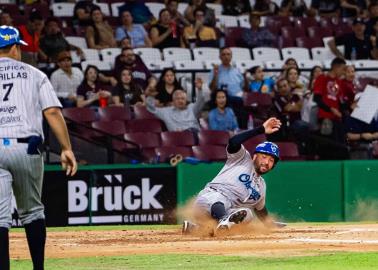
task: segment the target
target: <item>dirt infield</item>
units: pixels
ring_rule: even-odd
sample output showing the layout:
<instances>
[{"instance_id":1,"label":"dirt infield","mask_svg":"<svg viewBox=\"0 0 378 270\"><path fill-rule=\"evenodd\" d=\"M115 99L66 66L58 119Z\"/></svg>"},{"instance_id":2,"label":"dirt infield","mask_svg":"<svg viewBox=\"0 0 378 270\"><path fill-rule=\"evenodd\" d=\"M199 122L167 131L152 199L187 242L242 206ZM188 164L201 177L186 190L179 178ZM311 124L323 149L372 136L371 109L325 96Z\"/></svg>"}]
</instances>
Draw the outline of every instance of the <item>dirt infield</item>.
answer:
<instances>
[{"instance_id":1,"label":"dirt infield","mask_svg":"<svg viewBox=\"0 0 378 270\"><path fill-rule=\"evenodd\" d=\"M378 224L328 225L318 225L314 226L294 225L289 224L287 228L271 231L257 229L252 232L245 232L237 234L224 236L182 236L180 229L138 230L83 231L65 232L49 232L46 251L46 257L51 258L60 258L98 256L117 256L137 254L163 254L172 253L225 255L286 256L315 255L326 252L347 251L378 251ZM26 240L23 232L11 232L11 257L15 259L29 258Z\"/></svg>"}]
</instances>

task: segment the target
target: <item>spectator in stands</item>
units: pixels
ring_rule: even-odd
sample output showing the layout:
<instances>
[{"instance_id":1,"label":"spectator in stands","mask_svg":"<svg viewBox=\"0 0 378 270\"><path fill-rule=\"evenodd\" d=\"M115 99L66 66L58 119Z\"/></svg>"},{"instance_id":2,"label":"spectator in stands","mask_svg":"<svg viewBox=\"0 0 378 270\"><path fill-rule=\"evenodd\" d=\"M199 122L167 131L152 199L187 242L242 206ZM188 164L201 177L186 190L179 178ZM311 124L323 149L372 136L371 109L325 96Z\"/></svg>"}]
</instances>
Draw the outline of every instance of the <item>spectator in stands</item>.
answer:
<instances>
[{"instance_id":1,"label":"spectator in stands","mask_svg":"<svg viewBox=\"0 0 378 270\"><path fill-rule=\"evenodd\" d=\"M122 52L120 57L117 57L115 66L114 73L117 78L120 78L123 68L126 67L132 71L133 79L136 83L140 85L144 91L148 88L154 89L156 85L156 79L145 65L139 56L136 56L131 48L123 48Z\"/></svg>"},{"instance_id":2,"label":"spectator in stands","mask_svg":"<svg viewBox=\"0 0 378 270\"><path fill-rule=\"evenodd\" d=\"M308 8L307 10L307 6L304 0L298 0L300 1L294 0L284 0L281 2L280 13L279 11L280 16L287 16L302 17L307 14Z\"/></svg>"},{"instance_id":3,"label":"spectator in stands","mask_svg":"<svg viewBox=\"0 0 378 270\"><path fill-rule=\"evenodd\" d=\"M139 24L134 24L133 22L133 18L130 12L130 11L125 10L122 14L122 26L118 27L116 30L116 38L117 42L119 42L125 38L126 37L127 37L131 40L131 44L133 48L144 47L152 47L152 43L143 25Z\"/></svg>"},{"instance_id":4,"label":"spectator in stands","mask_svg":"<svg viewBox=\"0 0 378 270\"><path fill-rule=\"evenodd\" d=\"M41 36L39 45L41 50L40 54L40 59L44 62L50 62L54 63L57 59L56 58L59 53L63 51L75 50L78 55L82 58L84 58L83 51L78 47L68 43L68 42L64 37L62 33L59 25L60 23L59 19L55 17L52 17L47 19L45 23L44 34Z\"/></svg>"},{"instance_id":5,"label":"spectator in stands","mask_svg":"<svg viewBox=\"0 0 378 270\"><path fill-rule=\"evenodd\" d=\"M204 0L190 0L188 6L184 12L184 14L185 18L191 23L195 23L194 10L198 8L202 8L205 12L204 24L207 26L215 27L216 21L215 13L214 10L206 6L206 1Z\"/></svg>"},{"instance_id":6,"label":"spectator in stands","mask_svg":"<svg viewBox=\"0 0 378 270\"><path fill-rule=\"evenodd\" d=\"M344 34L333 39L328 42L328 45L331 50L337 57L351 60L362 59L367 59L371 58L374 53L374 50L372 42L368 36L365 36L365 31L366 27L363 18L357 18L353 20L353 25L352 27L353 33ZM336 48L340 45L345 45L345 50L344 55Z\"/></svg>"},{"instance_id":7,"label":"spectator in stands","mask_svg":"<svg viewBox=\"0 0 378 270\"><path fill-rule=\"evenodd\" d=\"M304 90L304 86L299 80L299 69L294 67L291 67L287 69L285 78L289 84L290 91L294 94L298 95L299 97L303 97L305 89Z\"/></svg>"},{"instance_id":8,"label":"spectator in stands","mask_svg":"<svg viewBox=\"0 0 378 270\"><path fill-rule=\"evenodd\" d=\"M22 25L18 27L20 34L22 38L29 46L21 46L22 56L22 61L35 66L37 65L39 54L40 54L39 41L44 25L44 20L38 11L33 11L30 15L26 25Z\"/></svg>"},{"instance_id":9,"label":"spectator in stands","mask_svg":"<svg viewBox=\"0 0 378 270\"><path fill-rule=\"evenodd\" d=\"M277 40L277 39L274 34L271 33L268 29L264 27L260 27L261 20L260 16L253 13L251 13L249 17L251 28L249 29L244 29L241 36L241 40L244 47L252 48L257 47L274 47Z\"/></svg>"},{"instance_id":10,"label":"spectator in stands","mask_svg":"<svg viewBox=\"0 0 378 270\"><path fill-rule=\"evenodd\" d=\"M237 16L250 13L251 12L251 8L250 1L248 0L222 0L223 13L224 15Z\"/></svg>"},{"instance_id":11,"label":"spectator in stands","mask_svg":"<svg viewBox=\"0 0 378 270\"><path fill-rule=\"evenodd\" d=\"M340 0L341 12L341 16L344 17L358 17L356 16L366 17L368 13L367 10L367 5L365 0Z\"/></svg>"},{"instance_id":12,"label":"spectator in stands","mask_svg":"<svg viewBox=\"0 0 378 270\"><path fill-rule=\"evenodd\" d=\"M160 107L169 106L171 105L172 101L172 96L173 92L177 89L183 89L179 82L178 81L175 75L175 70L172 68L165 68L162 73L156 86L157 95L155 96L156 102L157 100L156 106Z\"/></svg>"},{"instance_id":13,"label":"spectator in stands","mask_svg":"<svg viewBox=\"0 0 378 270\"><path fill-rule=\"evenodd\" d=\"M204 26L204 18L205 12L202 8L198 8L194 10L195 21L192 25L185 27L183 35L186 46L192 48L195 46L198 47L218 47L217 36L214 27Z\"/></svg>"},{"instance_id":14,"label":"spectator in stands","mask_svg":"<svg viewBox=\"0 0 378 270\"><path fill-rule=\"evenodd\" d=\"M256 0L255 4L253 7L252 12L254 15L263 16L270 16L278 14L279 8L276 3L270 0Z\"/></svg>"},{"instance_id":15,"label":"spectator in stands","mask_svg":"<svg viewBox=\"0 0 378 270\"><path fill-rule=\"evenodd\" d=\"M308 83L308 78L305 76L301 74L297 61L293 58L287 58L284 63L281 74L280 73L279 78L286 78L287 76L287 72L289 68L293 68L292 67L297 69L299 76L299 82L303 85L307 85Z\"/></svg>"},{"instance_id":16,"label":"spectator in stands","mask_svg":"<svg viewBox=\"0 0 378 270\"><path fill-rule=\"evenodd\" d=\"M57 59L57 65L60 68L53 72L50 79L53 87L56 92L59 99L64 107L76 107L77 96L76 92L78 87L82 82L84 77L82 71L78 68L72 66L72 61L71 56L69 51L63 51L58 54Z\"/></svg>"},{"instance_id":17,"label":"spectator in stands","mask_svg":"<svg viewBox=\"0 0 378 270\"><path fill-rule=\"evenodd\" d=\"M311 16L315 16L334 17L338 17L340 12L340 0L312 0L309 12L310 17Z\"/></svg>"},{"instance_id":18,"label":"spectator in stands","mask_svg":"<svg viewBox=\"0 0 378 270\"><path fill-rule=\"evenodd\" d=\"M314 97L313 90L315 80L323 73L322 67L318 66L314 66L311 70L310 73L310 77L308 87L304 94L303 99L303 104L301 112L301 120L309 124L310 131L311 130L316 130L318 127L318 118L317 120L318 109L317 104L314 102L313 97Z\"/></svg>"},{"instance_id":19,"label":"spectator in stands","mask_svg":"<svg viewBox=\"0 0 378 270\"><path fill-rule=\"evenodd\" d=\"M145 97L142 92L143 90L139 84L134 80L131 70L127 68L123 68L120 77L119 82L112 90L113 101L116 106L144 105Z\"/></svg>"},{"instance_id":20,"label":"spectator in stands","mask_svg":"<svg viewBox=\"0 0 378 270\"><path fill-rule=\"evenodd\" d=\"M0 25L13 26L14 26L13 21L11 14L8 10L5 9L4 8L0 14Z\"/></svg>"},{"instance_id":21,"label":"spectator in stands","mask_svg":"<svg viewBox=\"0 0 378 270\"><path fill-rule=\"evenodd\" d=\"M246 129L247 117L246 113L243 108L243 102L242 98L244 83L244 78L240 71L236 68L231 65L232 59L232 52L230 48L226 47L220 49L220 53L221 65L214 65L214 67L210 74L209 79L210 83L209 87L213 93L214 92L219 89L225 90L228 95L228 100L230 105L233 109L238 119L239 126Z\"/></svg>"},{"instance_id":22,"label":"spectator in stands","mask_svg":"<svg viewBox=\"0 0 378 270\"><path fill-rule=\"evenodd\" d=\"M375 32L373 28L376 23L378 19L378 1L371 1L369 5L368 12L369 10L369 19L366 24L366 33L367 35L371 35Z\"/></svg>"},{"instance_id":23,"label":"spectator in stands","mask_svg":"<svg viewBox=\"0 0 378 270\"><path fill-rule=\"evenodd\" d=\"M246 75L247 89L252 92L262 93L267 94L273 94L274 92L274 88L275 84L274 80L270 77L265 77L264 71L262 67L260 66L254 66L246 72Z\"/></svg>"},{"instance_id":24,"label":"spectator in stands","mask_svg":"<svg viewBox=\"0 0 378 270\"><path fill-rule=\"evenodd\" d=\"M106 88L99 80L99 72L98 68L92 65L88 65L84 72L84 78L80 85L78 86L77 91L77 107L99 107L100 105L99 101L101 98L106 100L106 105L111 95L111 94Z\"/></svg>"},{"instance_id":25,"label":"spectator in stands","mask_svg":"<svg viewBox=\"0 0 378 270\"><path fill-rule=\"evenodd\" d=\"M150 36L152 43L153 47L157 48L162 49L170 47L181 47L182 43L182 39L180 33L180 29L178 29L176 22L171 20L170 12L166 9L162 9L159 14L159 19L158 23L151 28L150 32Z\"/></svg>"},{"instance_id":26,"label":"spectator in stands","mask_svg":"<svg viewBox=\"0 0 378 270\"><path fill-rule=\"evenodd\" d=\"M230 132L230 135L233 135L238 129L238 125L236 117L232 109L227 106L227 95L226 91L222 90L218 90L215 94L215 100L216 108L212 109L209 113L208 118L209 125L209 129L214 130L221 130Z\"/></svg>"},{"instance_id":27,"label":"spectator in stands","mask_svg":"<svg viewBox=\"0 0 378 270\"><path fill-rule=\"evenodd\" d=\"M93 3L93 0L81 0L83 1L79 1L75 4L73 18L73 22L74 26L86 27L90 25L92 21L91 16L91 10L99 7Z\"/></svg>"},{"instance_id":28,"label":"spectator in stands","mask_svg":"<svg viewBox=\"0 0 378 270\"><path fill-rule=\"evenodd\" d=\"M317 104L319 108L318 115L319 122L321 130L320 131L322 135L328 136L334 140L341 142L344 142L344 135L342 123L342 116L340 104L340 99L342 92L342 87L341 76L344 74L346 62L341 58L335 58L331 63L331 70L326 74L319 75L314 84L314 100Z\"/></svg>"},{"instance_id":29,"label":"spectator in stands","mask_svg":"<svg viewBox=\"0 0 378 270\"><path fill-rule=\"evenodd\" d=\"M177 25L181 28L185 27L190 25L190 22L185 18L183 14L181 14L178 10L178 5L179 1L177 0L168 0L166 3L166 10L167 8L170 13L171 17L172 20L176 22Z\"/></svg>"},{"instance_id":30,"label":"spectator in stands","mask_svg":"<svg viewBox=\"0 0 378 270\"><path fill-rule=\"evenodd\" d=\"M91 25L86 28L86 32L85 34L88 48L97 49L101 50L101 49L117 47L116 41L114 37L114 32L111 26L105 21L104 22L103 14L100 8L96 8L92 9L91 13L91 17L92 21Z\"/></svg>"},{"instance_id":31,"label":"spectator in stands","mask_svg":"<svg viewBox=\"0 0 378 270\"><path fill-rule=\"evenodd\" d=\"M274 110L277 118L281 120L282 125L279 133L274 135L274 140L285 140L289 139L289 136L292 135L298 138L305 133L308 129L308 124L302 121L301 120L301 114L300 114L303 104L301 97L291 91L289 83L285 78L277 80L277 92L273 100Z\"/></svg>"},{"instance_id":32,"label":"spectator in stands","mask_svg":"<svg viewBox=\"0 0 378 270\"><path fill-rule=\"evenodd\" d=\"M119 17L121 17L124 11L129 11L131 14L133 18L134 23L137 24L142 24L146 27L149 27L155 20L154 16L153 15L149 9L145 4L144 1L134 0L125 0L125 4L119 7Z\"/></svg>"},{"instance_id":33,"label":"spectator in stands","mask_svg":"<svg viewBox=\"0 0 378 270\"><path fill-rule=\"evenodd\" d=\"M202 84L203 84L201 79L197 79L195 83L197 91L197 98L195 103L191 103L187 106L187 96L185 91L180 89L175 90L172 95L173 99L172 106L165 107L161 108L156 107L155 102L155 98L151 95L155 94L150 90L146 91L146 106L148 110L162 120L165 124L169 132L170 131L180 131L189 130L193 132L193 133L197 133L200 129L198 118L203 107L205 102L202 93Z\"/></svg>"},{"instance_id":34,"label":"spectator in stands","mask_svg":"<svg viewBox=\"0 0 378 270\"><path fill-rule=\"evenodd\" d=\"M342 113L345 117L345 115L350 115L353 110L356 106L355 97L357 93L356 81L355 67L352 65L347 65L345 69L345 75L343 79L341 80L342 84L342 88L341 86L342 91L340 100L341 104Z\"/></svg>"}]
</instances>

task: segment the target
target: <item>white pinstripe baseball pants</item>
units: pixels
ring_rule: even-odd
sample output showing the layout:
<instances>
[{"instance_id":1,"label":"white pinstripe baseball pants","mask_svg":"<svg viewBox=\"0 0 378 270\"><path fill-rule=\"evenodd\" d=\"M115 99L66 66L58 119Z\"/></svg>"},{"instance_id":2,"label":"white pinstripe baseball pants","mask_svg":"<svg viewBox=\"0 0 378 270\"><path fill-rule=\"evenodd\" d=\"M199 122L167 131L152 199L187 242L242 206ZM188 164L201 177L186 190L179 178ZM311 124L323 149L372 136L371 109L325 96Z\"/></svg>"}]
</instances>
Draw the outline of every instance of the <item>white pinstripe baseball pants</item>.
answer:
<instances>
[{"instance_id":1,"label":"white pinstripe baseball pants","mask_svg":"<svg viewBox=\"0 0 378 270\"><path fill-rule=\"evenodd\" d=\"M18 213L22 224L28 224L37 219L44 219L44 208L41 199L44 166L42 155L31 155L27 154L28 143L18 143L16 139L7 139L7 144L0 138L0 227L10 228L12 223L11 210L12 205L11 202L12 187L16 200Z\"/></svg>"}]
</instances>

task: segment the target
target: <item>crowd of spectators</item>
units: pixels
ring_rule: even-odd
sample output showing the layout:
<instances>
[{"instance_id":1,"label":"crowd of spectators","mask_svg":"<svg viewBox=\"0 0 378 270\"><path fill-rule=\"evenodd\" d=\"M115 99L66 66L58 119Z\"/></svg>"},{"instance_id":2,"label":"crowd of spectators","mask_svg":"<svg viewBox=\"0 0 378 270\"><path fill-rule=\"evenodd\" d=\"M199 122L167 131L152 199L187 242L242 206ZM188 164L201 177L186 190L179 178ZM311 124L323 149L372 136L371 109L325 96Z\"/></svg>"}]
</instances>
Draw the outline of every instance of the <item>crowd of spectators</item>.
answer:
<instances>
[{"instance_id":1,"label":"crowd of spectators","mask_svg":"<svg viewBox=\"0 0 378 270\"><path fill-rule=\"evenodd\" d=\"M331 38L327 45L335 55L329 72L324 72L322 66L314 66L308 75L302 75L295 58L287 58L280 73L267 73L262 66L257 65L242 72L232 65L232 50L228 47L220 47L220 40L225 30L217 27L215 12L202 0L191 0L183 14L178 11L179 0L166 0L156 19L143 1L127 0L119 9L119 20L116 26L108 21L100 7L92 1L80 1L76 3L71 22L52 16L45 19L37 9L31 11L25 24L17 25L22 37L30 45L22 47L23 61L42 68L49 76L63 107L89 107L96 108L106 106L143 106L163 121L169 131L191 130L195 135L200 129L199 117L208 118L209 129L226 131L231 134L247 128L249 115L255 116L253 110L246 108L245 97L250 93L270 95L272 106L266 109L266 115L278 117L283 124L282 130L270 139L278 141L295 140L304 154L315 154L325 158L347 158L347 141L378 140L378 116L369 125L353 118L351 114L359 97L354 67L344 60L369 59L378 59L377 39L378 29L378 1L348 0L313 0L309 7L305 1L283 0L280 6L269 0L256 0L253 6L246 0L229 0L215 1L223 6L223 14L232 16L249 15L250 28L244 28L240 36L241 46L246 48L265 47L276 47L280 42L280 36L270 28L261 26L261 16L318 16L350 19L350 32ZM180 83L173 67L164 69L159 76L153 75L139 56L132 49L145 47L161 49L172 47L213 47L220 48L219 64L214 64L207 81L199 77L195 81L195 100L191 100L184 85ZM68 27L72 33L84 37L89 48L99 50L107 48L121 48L121 54L115 59L112 72L101 72L96 66L88 65L84 71L72 63L72 50L84 61L83 49L67 41L63 29ZM0 15L0 24L11 25L15 23L10 12L3 8ZM208 87L211 93L209 101L203 94L203 89ZM325 154L334 146L338 155L330 156ZM344 45L344 53L337 48Z\"/></svg>"}]
</instances>

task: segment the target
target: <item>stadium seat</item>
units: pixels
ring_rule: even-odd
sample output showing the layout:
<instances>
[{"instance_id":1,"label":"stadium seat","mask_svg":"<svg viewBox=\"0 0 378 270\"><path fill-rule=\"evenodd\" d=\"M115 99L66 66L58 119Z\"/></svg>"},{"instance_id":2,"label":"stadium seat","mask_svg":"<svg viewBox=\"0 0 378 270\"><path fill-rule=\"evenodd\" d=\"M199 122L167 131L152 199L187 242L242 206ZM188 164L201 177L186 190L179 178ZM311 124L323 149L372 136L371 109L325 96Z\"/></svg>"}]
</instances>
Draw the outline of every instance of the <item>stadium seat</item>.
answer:
<instances>
[{"instance_id":1,"label":"stadium seat","mask_svg":"<svg viewBox=\"0 0 378 270\"><path fill-rule=\"evenodd\" d=\"M264 66L264 65L263 61L255 60L242 60L244 61L239 60L234 62L234 66L238 69L239 69L240 72L244 73L245 71L246 70L251 68L255 66Z\"/></svg>"},{"instance_id":2,"label":"stadium seat","mask_svg":"<svg viewBox=\"0 0 378 270\"><path fill-rule=\"evenodd\" d=\"M159 134L151 132L135 132L131 133L125 133L124 135L124 139L135 143L139 145L140 148L151 148L158 147L162 144L160 142L160 138Z\"/></svg>"},{"instance_id":3,"label":"stadium seat","mask_svg":"<svg viewBox=\"0 0 378 270\"><path fill-rule=\"evenodd\" d=\"M276 142L277 146L279 147L280 153L280 160L303 160L303 156L302 158L299 153L297 144L296 144L292 142Z\"/></svg>"},{"instance_id":4,"label":"stadium seat","mask_svg":"<svg viewBox=\"0 0 378 270\"><path fill-rule=\"evenodd\" d=\"M265 67L268 69L281 69L283 67L284 63L284 61L282 60L274 60L272 61L265 61L264 64L265 62Z\"/></svg>"},{"instance_id":5,"label":"stadium seat","mask_svg":"<svg viewBox=\"0 0 378 270\"><path fill-rule=\"evenodd\" d=\"M200 160L205 161L225 161L227 158L226 149L224 146L210 145L204 145L200 146L193 146L192 148L194 156L195 157Z\"/></svg>"},{"instance_id":6,"label":"stadium seat","mask_svg":"<svg viewBox=\"0 0 378 270\"><path fill-rule=\"evenodd\" d=\"M297 63L299 68L302 69L310 69L314 67L315 66L321 66L322 68L322 62L318 60L298 60Z\"/></svg>"},{"instance_id":7,"label":"stadium seat","mask_svg":"<svg viewBox=\"0 0 378 270\"><path fill-rule=\"evenodd\" d=\"M285 48L281 49L282 56L285 61L288 58L293 58L297 60L306 60L310 59L310 54L308 49L307 48L303 48L289 47L290 48Z\"/></svg>"},{"instance_id":8,"label":"stadium seat","mask_svg":"<svg viewBox=\"0 0 378 270\"><path fill-rule=\"evenodd\" d=\"M174 131L165 131L167 132L163 132L159 135L161 135L162 146L192 146L196 144L194 136L192 132L188 131L182 131L178 132Z\"/></svg>"},{"instance_id":9,"label":"stadium seat","mask_svg":"<svg viewBox=\"0 0 378 270\"><path fill-rule=\"evenodd\" d=\"M140 56L144 62L153 61L157 60L158 61L162 61L160 50L156 48L135 48L137 49L133 49L134 53Z\"/></svg>"},{"instance_id":10,"label":"stadium seat","mask_svg":"<svg viewBox=\"0 0 378 270\"><path fill-rule=\"evenodd\" d=\"M322 61L326 60L333 59L335 56L328 47L315 47L311 49L312 57L313 60L318 60Z\"/></svg>"},{"instance_id":11,"label":"stadium seat","mask_svg":"<svg viewBox=\"0 0 378 270\"><path fill-rule=\"evenodd\" d=\"M295 17L293 21L293 24L295 28L302 28L307 29L310 27L317 27L318 25L318 24L317 20L313 17Z\"/></svg>"},{"instance_id":12,"label":"stadium seat","mask_svg":"<svg viewBox=\"0 0 378 270\"><path fill-rule=\"evenodd\" d=\"M322 40L318 38L312 38L305 36L300 36L302 37L298 37L295 39L297 47L300 47L310 49L315 47L319 47L323 46Z\"/></svg>"},{"instance_id":13,"label":"stadium seat","mask_svg":"<svg viewBox=\"0 0 378 270\"><path fill-rule=\"evenodd\" d=\"M153 132L157 133L162 132L163 129L161 120L157 119L134 119L126 122L126 128L127 132L131 133L132 132Z\"/></svg>"},{"instance_id":14,"label":"stadium seat","mask_svg":"<svg viewBox=\"0 0 378 270\"><path fill-rule=\"evenodd\" d=\"M253 59L256 60L268 61L277 60L281 59L280 53L278 49L274 48L262 47L252 48L253 55Z\"/></svg>"},{"instance_id":15,"label":"stadium seat","mask_svg":"<svg viewBox=\"0 0 378 270\"><path fill-rule=\"evenodd\" d=\"M165 6L163 3L151 2L146 2L145 4L150 10L154 17L158 19L159 17L159 12L166 7Z\"/></svg>"},{"instance_id":16,"label":"stadium seat","mask_svg":"<svg viewBox=\"0 0 378 270\"><path fill-rule=\"evenodd\" d=\"M184 61L188 61L192 60L191 52L189 49L183 48L178 48L170 47L172 48L167 48L163 49L163 56L165 61L178 61L176 60Z\"/></svg>"},{"instance_id":17,"label":"stadium seat","mask_svg":"<svg viewBox=\"0 0 378 270\"><path fill-rule=\"evenodd\" d=\"M85 61L81 62L82 71L83 70L85 70L88 65L92 65L97 67L99 70L104 71L109 71L113 68L111 66L108 62L100 61L96 61L92 60L94 61Z\"/></svg>"},{"instance_id":18,"label":"stadium seat","mask_svg":"<svg viewBox=\"0 0 378 270\"><path fill-rule=\"evenodd\" d=\"M220 16L216 16L217 21L216 26L221 29L227 28L230 27L237 27L239 26L238 21L238 17L234 16L224 15L218 15Z\"/></svg>"},{"instance_id":19,"label":"stadium seat","mask_svg":"<svg viewBox=\"0 0 378 270\"><path fill-rule=\"evenodd\" d=\"M223 12L223 8L221 4L213 3L206 3L206 6L209 8L213 9L216 17L221 16Z\"/></svg>"},{"instance_id":20,"label":"stadium seat","mask_svg":"<svg viewBox=\"0 0 378 270\"><path fill-rule=\"evenodd\" d=\"M193 156L193 153L191 147L179 146L166 146L162 147L156 147L155 150L156 156L157 154L160 158L160 162L168 162L170 157L178 154L182 156L183 158Z\"/></svg>"},{"instance_id":21,"label":"stadium seat","mask_svg":"<svg viewBox=\"0 0 378 270\"><path fill-rule=\"evenodd\" d=\"M88 61L100 61L100 57L99 52L97 49L91 49L86 48L82 49L84 56L85 60Z\"/></svg>"},{"instance_id":22,"label":"stadium seat","mask_svg":"<svg viewBox=\"0 0 378 270\"><path fill-rule=\"evenodd\" d=\"M237 17L239 24L240 27L250 28L250 26L249 15L241 15Z\"/></svg>"},{"instance_id":23,"label":"stadium seat","mask_svg":"<svg viewBox=\"0 0 378 270\"><path fill-rule=\"evenodd\" d=\"M205 67L205 69L211 69L209 70L213 69L214 65L220 65L221 63L222 62L218 59L219 60L207 60L203 62Z\"/></svg>"},{"instance_id":24,"label":"stadium seat","mask_svg":"<svg viewBox=\"0 0 378 270\"><path fill-rule=\"evenodd\" d=\"M251 60L251 53L249 49L248 48L234 47L230 47L230 49L232 52L232 59L233 61L246 60Z\"/></svg>"},{"instance_id":25,"label":"stadium seat","mask_svg":"<svg viewBox=\"0 0 378 270\"><path fill-rule=\"evenodd\" d=\"M227 131L207 130L201 130L198 135L199 137L199 145L217 145L226 146L230 137L229 133Z\"/></svg>"},{"instance_id":26,"label":"stadium seat","mask_svg":"<svg viewBox=\"0 0 378 270\"><path fill-rule=\"evenodd\" d=\"M80 49L85 49L87 48L87 44L85 39L84 37L68 36L66 37L65 37L68 42L69 43L76 46L77 47L82 48Z\"/></svg>"},{"instance_id":27,"label":"stadium seat","mask_svg":"<svg viewBox=\"0 0 378 270\"><path fill-rule=\"evenodd\" d=\"M119 17L119 7L125 4L123 3L125 2L113 2L115 3L111 3L111 8L112 16L115 17Z\"/></svg>"},{"instance_id":28,"label":"stadium seat","mask_svg":"<svg viewBox=\"0 0 378 270\"><path fill-rule=\"evenodd\" d=\"M229 47L235 47L243 45L241 38L243 31L247 28L237 27L229 27L224 30L225 37L225 45Z\"/></svg>"},{"instance_id":29,"label":"stadium seat","mask_svg":"<svg viewBox=\"0 0 378 270\"><path fill-rule=\"evenodd\" d=\"M165 68L173 67L173 65L171 61L168 61L156 60L154 61L144 61L144 63L148 69L153 70L161 70Z\"/></svg>"},{"instance_id":30,"label":"stadium seat","mask_svg":"<svg viewBox=\"0 0 378 270\"><path fill-rule=\"evenodd\" d=\"M107 62L112 66L110 67L114 67L116 57L121 54L121 49L119 48L109 48L105 49L102 49L100 52L100 53L102 57L102 61Z\"/></svg>"},{"instance_id":31,"label":"stadium seat","mask_svg":"<svg viewBox=\"0 0 378 270\"><path fill-rule=\"evenodd\" d=\"M108 121L121 120L123 121L132 119L131 118L131 112L123 106L107 106L109 107L99 108L98 111L100 118L101 121Z\"/></svg>"},{"instance_id":32,"label":"stadium seat","mask_svg":"<svg viewBox=\"0 0 378 270\"><path fill-rule=\"evenodd\" d=\"M51 8L55 17L73 17L74 13L74 9L75 3L52 3L51 6Z\"/></svg>"},{"instance_id":33,"label":"stadium seat","mask_svg":"<svg viewBox=\"0 0 378 270\"><path fill-rule=\"evenodd\" d=\"M178 11L182 14L184 14L185 11L188 6L188 3L184 3L180 2L178 5Z\"/></svg>"},{"instance_id":34,"label":"stadium seat","mask_svg":"<svg viewBox=\"0 0 378 270\"><path fill-rule=\"evenodd\" d=\"M125 125L124 121L116 120L114 121L96 121L91 123L91 126L95 129L99 130L107 134L109 134L113 136L118 136L122 135L127 132L126 131ZM105 136L105 134L101 135L104 136Z\"/></svg>"},{"instance_id":35,"label":"stadium seat","mask_svg":"<svg viewBox=\"0 0 378 270\"><path fill-rule=\"evenodd\" d=\"M316 39L322 38L328 36L333 36L333 31L331 28L327 28L316 26L310 26L312 27L308 27L307 30L308 36L311 38L318 38Z\"/></svg>"},{"instance_id":36,"label":"stadium seat","mask_svg":"<svg viewBox=\"0 0 378 270\"><path fill-rule=\"evenodd\" d=\"M217 48L199 47L201 48L195 48L192 50L194 58L195 61L214 60L219 60L219 49Z\"/></svg>"},{"instance_id":37,"label":"stadium seat","mask_svg":"<svg viewBox=\"0 0 378 270\"><path fill-rule=\"evenodd\" d=\"M186 61L175 61L174 60L173 65L177 71L182 70L200 69L204 69L204 66L202 62L200 61L195 61L190 60Z\"/></svg>"},{"instance_id":38,"label":"stadium seat","mask_svg":"<svg viewBox=\"0 0 378 270\"><path fill-rule=\"evenodd\" d=\"M249 151L252 156L254 152L257 145L263 142L267 141L266 135L265 134L262 134L255 136L249 139L243 143L245 149Z\"/></svg>"},{"instance_id":39,"label":"stadium seat","mask_svg":"<svg viewBox=\"0 0 378 270\"><path fill-rule=\"evenodd\" d=\"M5 1L0 1L0 14L1 14L3 10L9 12L12 16L13 19L13 15L21 15L19 7L17 4L5 3L3 2Z\"/></svg>"},{"instance_id":40,"label":"stadium seat","mask_svg":"<svg viewBox=\"0 0 378 270\"><path fill-rule=\"evenodd\" d=\"M96 114L94 110L90 108L78 108L74 107L76 108L63 108L62 113L65 118L74 122L83 123L89 123L97 120L97 118Z\"/></svg>"},{"instance_id":41,"label":"stadium seat","mask_svg":"<svg viewBox=\"0 0 378 270\"><path fill-rule=\"evenodd\" d=\"M305 36L306 34L306 30L303 28L289 26L285 26L281 28L281 31L282 37L287 38L291 38L295 39L297 37L301 36Z\"/></svg>"},{"instance_id":42,"label":"stadium seat","mask_svg":"<svg viewBox=\"0 0 378 270\"><path fill-rule=\"evenodd\" d=\"M158 119L155 115L148 111L145 106L137 105L133 107L134 111L134 115L136 119Z\"/></svg>"},{"instance_id":43,"label":"stadium seat","mask_svg":"<svg viewBox=\"0 0 378 270\"><path fill-rule=\"evenodd\" d=\"M31 12L31 11L36 10L40 13L42 17L46 18L50 17L50 13L51 13L48 5L46 4L39 3L36 3L32 4L24 5L24 13L26 17L29 17ZM12 14L14 14L13 11Z\"/></svg>"},{"instance_id":44,"label":"stadium seat","mask_svg":"<svg viewBox=\"0 0 378 270\"><path fill-rule=\"evenodd\" d=\"M101 11L102 12L104 16L111 16L109 5L108 3L102 3L96 2L95 4L100 7Z\"/></svg>"},{"instance_id":45,"label":"stadium seat","mask_svg":"<svg viewBox=\"0 0 378 270\"><path fill-rule=\"evenodd\" d=\"M243 97L243 102L245 107L251 112L255 119L256 118L263 119L267 119L269 115L272 104L272 99L270 95L268 94L264 94L253 92L247 92Z\"/></svg>"},{"instance_id":46,"label":"stadium seat","mask_svg":"<svg viewBox=\"0 0 378 270\"><path fill-rule=\"evenodd\" d=\"M378 68L378 60L355 60L357 61L353 61L353 65L354 64L356 68Z\"/></svg>"},{"instance_id":47,"label":"stadium seat","mask_svg":"<svg viewBox=\"0 0 378 270\"><path fill-rule=\"evenodd\" d=\"M283 48L288 47L294 47L295 45L295 38L294 38L290 36L288 37L281 37L280 43L281 41L281 43L279 47Z\"/></svg>"},{"instance_id":48,"label":"stadium seat","mask_svg":"<svg viewBox=\"0 0 378 270\"><path fill-rule=\"evenodd\" d=\"M80 64L81 62L81 60L79 56L76 51L70 51L71 56L72 60L72 63L75 64Z\"/></svg>"}]
</instances>

